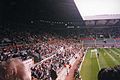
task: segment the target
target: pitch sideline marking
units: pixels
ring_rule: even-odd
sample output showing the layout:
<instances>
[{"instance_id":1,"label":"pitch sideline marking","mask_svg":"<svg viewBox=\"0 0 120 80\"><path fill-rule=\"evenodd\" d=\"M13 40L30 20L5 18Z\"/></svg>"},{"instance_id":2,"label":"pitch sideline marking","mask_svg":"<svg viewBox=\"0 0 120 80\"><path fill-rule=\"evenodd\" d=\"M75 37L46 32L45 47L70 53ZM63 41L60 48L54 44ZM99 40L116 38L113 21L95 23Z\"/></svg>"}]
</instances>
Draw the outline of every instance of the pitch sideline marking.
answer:
<instances>
[{"instance_id":1,"label":"pitch sideline marking","mask_svg":"<svg viewBox=\"0 0 120 80\"><path fill-rule=\"evenodd\" d=\"M82 66L86 56L88 49L88 47L85 52L85 54L81 63L80 68L79 66L79 71L81 71Z\"/></svg>"}]
</instances>

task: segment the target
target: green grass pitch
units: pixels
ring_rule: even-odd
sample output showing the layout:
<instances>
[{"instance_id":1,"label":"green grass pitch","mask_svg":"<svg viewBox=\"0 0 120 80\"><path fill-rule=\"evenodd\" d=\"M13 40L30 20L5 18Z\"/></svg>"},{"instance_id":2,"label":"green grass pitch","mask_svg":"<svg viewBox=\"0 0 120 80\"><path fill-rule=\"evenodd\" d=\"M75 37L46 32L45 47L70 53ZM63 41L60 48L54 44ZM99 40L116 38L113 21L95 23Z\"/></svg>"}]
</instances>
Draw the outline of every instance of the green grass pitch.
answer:
<instances>
[{"instance_id":1,"label":"green grass pitch","mask_svg":"<svg viewBox=\"0 0 120 80\"><path fill-rule=\"evenodd\" d=\"M87 54L86 52L85 58L81 67L80 73L82 80L97 80L97 75L99 71L101 68L112 67L116 65L119 65L120 63L120 49L118 48L98 48L97 50L99 54L99 57L98 57L94 54L92 53L91 55L91 50L94 50L92 48L90 49L88 49Z\"/></svg>"}]
</instances>

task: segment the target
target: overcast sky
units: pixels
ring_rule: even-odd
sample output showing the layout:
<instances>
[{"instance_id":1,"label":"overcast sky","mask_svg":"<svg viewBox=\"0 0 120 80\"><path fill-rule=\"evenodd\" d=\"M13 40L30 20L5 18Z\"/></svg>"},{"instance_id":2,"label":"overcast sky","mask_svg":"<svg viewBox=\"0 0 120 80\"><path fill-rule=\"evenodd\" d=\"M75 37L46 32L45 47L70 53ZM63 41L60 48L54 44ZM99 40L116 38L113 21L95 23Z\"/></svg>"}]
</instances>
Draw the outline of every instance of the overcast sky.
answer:
<instances>
[{"instance_id":1,"label":"overcast sky","mask_svg":"<svg viewBox=\"0 0 120 80\"><path fill-rule=\"evenodd\" d=\"M74 0L79 10L82 17L84 18L86 16L103 15L108 14L120 14L120 0Z\"/></svg>"}]
</instances>

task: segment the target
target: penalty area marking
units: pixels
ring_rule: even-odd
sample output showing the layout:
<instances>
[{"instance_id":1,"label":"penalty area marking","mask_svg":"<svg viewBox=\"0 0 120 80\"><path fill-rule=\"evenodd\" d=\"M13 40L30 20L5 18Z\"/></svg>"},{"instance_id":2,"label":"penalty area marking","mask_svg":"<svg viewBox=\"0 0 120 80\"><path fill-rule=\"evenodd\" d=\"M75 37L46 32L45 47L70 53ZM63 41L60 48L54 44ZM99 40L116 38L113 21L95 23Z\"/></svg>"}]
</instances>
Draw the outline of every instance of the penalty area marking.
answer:
<instances>
[{"instance_id":1,"label":"penalty area marking","mask_svg":"<svg viewBox=\"0 0 120 80\"><path fill-rule=\"evenodd\" d=\"M99 61L97 54L97 49L93 49L95 50L91 50L91 53L90 58L92 58L93 53L95 53L98 65L100 71L100 69L101 69Z\"/></svg>"}]
</instances>

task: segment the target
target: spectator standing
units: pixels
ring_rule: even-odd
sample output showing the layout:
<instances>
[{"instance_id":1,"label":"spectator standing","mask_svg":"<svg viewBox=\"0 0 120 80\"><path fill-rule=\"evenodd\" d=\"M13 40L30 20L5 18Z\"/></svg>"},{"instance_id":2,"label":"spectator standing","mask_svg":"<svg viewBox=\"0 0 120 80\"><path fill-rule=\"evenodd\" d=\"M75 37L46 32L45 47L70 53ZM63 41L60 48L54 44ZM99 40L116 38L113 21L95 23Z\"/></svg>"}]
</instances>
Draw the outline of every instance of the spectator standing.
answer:
<instances>
[{"instance_id":1,"label":"spectator standing","mask_svg":"<svg viewBox=\"0 0 120 80\"><path fill-rule=\"evenodd\" d=\"M50 70L50 76L52 80L56 80L57 76L57 75L56 71L52 68Z\"/></svg>"}]
</instances>

